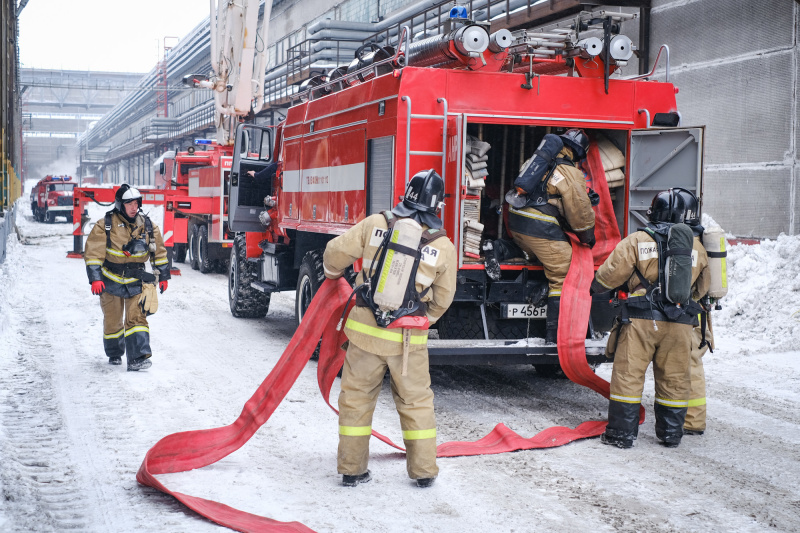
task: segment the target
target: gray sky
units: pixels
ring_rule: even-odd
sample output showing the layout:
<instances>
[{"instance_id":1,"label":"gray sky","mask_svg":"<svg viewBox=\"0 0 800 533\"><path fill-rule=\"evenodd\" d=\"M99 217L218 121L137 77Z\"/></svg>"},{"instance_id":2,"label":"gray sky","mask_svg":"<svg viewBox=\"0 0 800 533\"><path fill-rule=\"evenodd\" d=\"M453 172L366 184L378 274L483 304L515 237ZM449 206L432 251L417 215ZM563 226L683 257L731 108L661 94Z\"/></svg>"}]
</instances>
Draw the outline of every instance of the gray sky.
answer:
<instances>
[{"instance_id":1,"label":"gray sky","mask_svg":"<svg viewBox=\"0 0 800 533\"><path fill-rule=\"evenodd\" d=\"M209 0L30 0L20 15L19 28L20 63L23 68L55 68L82 70L132 72L146 72L152 69L159 59L164 37L184 37L203 20L208 17ZM167 45L178 42L173 39L167 41Z\"/></svg>"}]
</instances>

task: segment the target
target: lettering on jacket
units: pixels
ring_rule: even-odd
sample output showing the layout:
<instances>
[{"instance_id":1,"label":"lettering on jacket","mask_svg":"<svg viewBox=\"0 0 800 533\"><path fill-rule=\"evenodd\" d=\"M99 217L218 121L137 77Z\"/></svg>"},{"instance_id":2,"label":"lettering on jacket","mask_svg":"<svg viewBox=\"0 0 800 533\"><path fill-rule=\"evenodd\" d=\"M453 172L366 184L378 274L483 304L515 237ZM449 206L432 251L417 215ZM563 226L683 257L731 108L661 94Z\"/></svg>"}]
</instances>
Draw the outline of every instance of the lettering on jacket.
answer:
<instances>
[{"instance_id":1,"label":"lettering on jacket","mask_svg":"<svg viewBox=\"0 0 800 533\"><path fill-rule=\"evenodd\" d=\"M644 261L650 259L658 259L658 252L656 242L640 242L638 245L638 253L639 261ZM692 258L692 266L693 268L697 267L698 261L698 254L697 250L692 250L691 256Z\"/></svg>"},{"instance_id":2,"label":"lettering on jacket","mask_svg":"<svg viewBox=\"0 0 800 533\"><path fill-rule=\"evenodd\" d=\"M439 250L427 244L421 251L421 261L431 266L435 267L438 261L439 257Z\"/></svg>"},{"instance_id":3,"label":"lettering on jacket","mask_svg":"<svg viewBox=\"0 0 800 533\"><path fill-rule=\"evenodd\" d=\"M377 248L382 242L387 229L383 229L379 227L374 227L372 234L369 241L369 246Z\"/></svg>"},{"instance_id":4,"label":"lettering on jacket","mask_svg":"<svg viewBox=\"0 0 800 533\"><path fill-rule=\"evenodd\" d=\"M650 259L658 259L658 253L657 244L654 242L638 242L638 253L639 261L644 261Z\"/></svg>"}]
</instances>

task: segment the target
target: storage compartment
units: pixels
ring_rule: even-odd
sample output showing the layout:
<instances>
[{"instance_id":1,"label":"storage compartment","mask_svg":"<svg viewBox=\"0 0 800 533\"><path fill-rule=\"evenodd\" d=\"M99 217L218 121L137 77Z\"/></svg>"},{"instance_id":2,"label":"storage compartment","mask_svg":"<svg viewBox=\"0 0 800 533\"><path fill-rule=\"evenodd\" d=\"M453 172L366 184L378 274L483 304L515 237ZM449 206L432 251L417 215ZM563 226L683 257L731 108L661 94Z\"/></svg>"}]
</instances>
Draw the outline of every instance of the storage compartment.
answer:
<instances>
[{"instance_id":1,"label":"storage compartment","mask_svg":"<svg viewBox=\"0 0 800 533\"><path fill-rule=\"evenodd\" d=\"M506 227L508 204L504 201L505 193L513 187L513 183L526 160L533 156L544 136L549 133L560 134L569 129L548 126L505 125L469 123L467 131L462 169L461 208L463 234L460 249L463 264L483 262L482 243L487 240L511 239ZM616 218L621 234L624 218L627 130L584 129L591 139L590 155L595 146L607 181ZM585 160L580 166L587 176L587 185L592 186L592 176L588 165ZM509 260L503 264L538 264L534 257L530 262L520 259Z\"/></svg>"}]
</instances>

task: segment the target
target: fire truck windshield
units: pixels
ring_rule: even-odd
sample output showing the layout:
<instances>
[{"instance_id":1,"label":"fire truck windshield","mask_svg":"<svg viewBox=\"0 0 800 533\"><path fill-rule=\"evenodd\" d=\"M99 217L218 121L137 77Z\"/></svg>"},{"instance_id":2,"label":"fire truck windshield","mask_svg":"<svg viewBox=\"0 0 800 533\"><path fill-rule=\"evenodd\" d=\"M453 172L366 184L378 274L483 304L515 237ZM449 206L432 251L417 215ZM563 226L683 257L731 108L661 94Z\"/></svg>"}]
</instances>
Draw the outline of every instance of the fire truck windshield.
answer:
<instances>
[{"instance_id":1,"label":"fire truck windshield","mask_svg":"<svg viewBox=\"0 0 800 533\"><path fill-rule=\"evenodd\" d=\"M49 184L47 188L48 192L59 191L73 191L74 187L74 184L68 183L61 183L59 184Z\"/></svg>"}]
</instances>

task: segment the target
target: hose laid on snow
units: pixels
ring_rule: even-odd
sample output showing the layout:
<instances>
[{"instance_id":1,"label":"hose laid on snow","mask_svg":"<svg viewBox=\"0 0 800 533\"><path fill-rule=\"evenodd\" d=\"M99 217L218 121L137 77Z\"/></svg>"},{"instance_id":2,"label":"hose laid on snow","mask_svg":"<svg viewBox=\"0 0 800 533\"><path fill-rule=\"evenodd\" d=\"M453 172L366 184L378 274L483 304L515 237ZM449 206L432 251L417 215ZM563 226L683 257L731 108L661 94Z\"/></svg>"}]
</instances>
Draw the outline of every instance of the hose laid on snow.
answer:
<instances>
[{"instance_id":1,"label":"hose laid on snow","mask_svg":"<svg viewBox=\"0 0 800 533\"><path fill-rule=\"evenodd\" d=\"M317 318L302 322L276 365L245 405L242 412L233 424L220 428L176 433L163 438L148 451L137 474L137 482L171 495L199 514L217 523L239 531L310 532L309 528L298 522L283 522L244 512L223 504L170 490L156 479L155 475L188 471L210 465L239 449L267 421L288 392L312 355L318 340L322 337L318 367L318 379L320 390L328 405L332 384L343 364L345 353L341 346L346 338L343 331L337 332L336 327L352 289L343 278L335 281L326 280L313 299L306 315ZM571 234L573 258L562 292L558 339L559 362L566 375L574 382L592 389L608 399L609 383L595 374L586 361L585 341L590 309L589 287L594 273L593 251L581 245ZM526 449L556 447L579 439L597 436L604 431L607 421L587 421L573 429L559 426L546 429L531 438L524 438L500 423L488 435L474 442L447 442L437 446L437 457L495 454ZM601 196L598 211L612 209L605 180L593 183ZM404 449L373 430L374 437L398 449ZM640 424L644 419L644 409L640 408ZM611 253L607 247L603 253Z\"/></svg>"}]
</instances>

